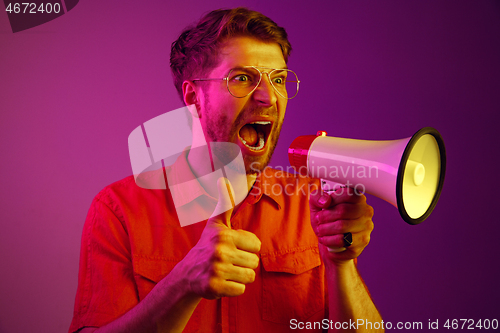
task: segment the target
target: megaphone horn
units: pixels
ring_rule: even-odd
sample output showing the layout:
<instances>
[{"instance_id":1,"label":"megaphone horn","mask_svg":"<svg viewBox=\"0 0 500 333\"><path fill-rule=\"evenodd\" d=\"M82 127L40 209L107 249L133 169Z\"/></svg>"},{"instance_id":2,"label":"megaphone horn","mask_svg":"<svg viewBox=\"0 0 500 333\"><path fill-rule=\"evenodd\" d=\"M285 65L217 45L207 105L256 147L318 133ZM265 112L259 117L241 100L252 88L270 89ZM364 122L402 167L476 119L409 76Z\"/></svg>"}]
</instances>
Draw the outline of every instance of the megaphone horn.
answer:
<instances>
[{"instance_id":1,"label":"megaphone horn","mask_svg":"<svg viewBox=\"0 0 500 333\"><path fill-rule=\"evenodd\" d=\"M309 135L297 137L292 143L288 151L290 164L302 174L321 179L323 185L332 187L339 183L348 185L360 191L372 194L385 200L397 207L403 220L410 224L419 224L430 215L437 203L443 186L446 166L446 158L444 142L439 132L431 127L425 127L416 132L413 136L404 139L380 141L360 140L325 136L326 132L321 131L316 135Z\"/></svg>"}]
</instances>

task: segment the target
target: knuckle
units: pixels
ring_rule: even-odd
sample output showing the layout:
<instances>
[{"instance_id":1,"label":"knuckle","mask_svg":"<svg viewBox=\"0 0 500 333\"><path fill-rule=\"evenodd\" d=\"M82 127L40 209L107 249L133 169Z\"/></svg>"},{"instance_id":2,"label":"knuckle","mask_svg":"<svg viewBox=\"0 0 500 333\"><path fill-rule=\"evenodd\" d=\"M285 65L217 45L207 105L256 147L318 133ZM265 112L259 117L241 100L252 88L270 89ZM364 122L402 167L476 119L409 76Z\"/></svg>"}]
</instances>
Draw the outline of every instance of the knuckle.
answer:
<instances>
[{"instance_id":1,"label":"knuckle","mask_svg":"<svg viewBox=\"0 0 500 333\"><path fill-rule=\"evenodd\" d=\"M217 244L215 247L213 257L213 261L217 263L221 263L230 262L232 257L232 254L226 245L222 244Z\"/></svg>"},{"instance_id":2,"label":"knuckle","mask_svg":"<svg viewBox=\"0 0 500 333\"><path fill-rule=\"evenodd\" d=\"M230 229L224 229L220 231L218 237L219 241L223 242L227 242L232 241L233 237L234 230Z\"/></svg>"},{"instance_id":3,"label":"knuckle","mask_svg":"<svg viewBox=\"0 0 500 333\"><path fill-rule=\"evenodd\" d=\"M211 297L220 297L221 295L220 287L221 283L220 279L215 277L210 277L212 278L209 278L205 293L209 295L214 295Z\"/></svg>"},{"instance_id":4,"label":"knuckle","mask_svg":"<svg viewBox=\"0 0 500 333\"><path fill-rule=\"evenodd\" d=\"M366 223L366 229L370 232L372 232L374 228L374 224L372 220L370 219L368 219Z\"/></svg>"},{"instance_id":5,"label":"knuckle","mask_svg":"<svg viewBox=\"0 0 500 333\"><path fill-rule=\"evenodd\" d=\"M337 232L342 233L347 229L349 225L349 221L345 220L340 220L336 222L337 226Z\"/></svg>"},{"instance_id":6,"label":"knuckle","mask_svg":"<svg viewBox=\"0 0 500 333\"><path fill-rule=\"evenodd\" d=\"M236 229L238 230L232 230L236 233L241 236L245 236L249 234L249 232L245 230L241 229Z\"/></svg>"},{"instance_id":7,"label":"knuckle","mask_svg":"<svg viewBox=\"0 0 500 333\"><path fill-rule=\"evenodd\" d=\"M245 291L245 285L243 284L238 284L225 288L228 290L224 291L227 293L223 296L238 296L242 295Z\"/></svg>"},{"instance_id":8,"label":"knuckle","mask_svg":"<svg viewBox=\"0 0 500 333\"><path fill-rule=\"evenodd\" d=\"M217 261L212 264L212 265L210 273L210 279L213 278L218 278L222 275L223 269L223 265L218 261Z\"/></svg>"},{"instance_id":9,"label":"knuckle","mask_svg":"<svg viewBox=\"0 0 500 333\"><path fill-rule=\"evenodd\" d=\"M366 207L366 213L369 217L373 217L374 213L374 208L372 206L368 205Z\"/></svg>"},{"instance_id":10,"label":"knuckle","mask_svg":"<svg viewBox=\"0 0 500 333\"><path fill-rule=\"evenodd\" d=\"M240 295L244 293L246 288L247 287L243 284L242 284L238 291L235 293L238 295Z\"/></svg>"},{"instance_id":11,"label":"knuckle","mask_svg":"<svg viewBox=\"0 0 500 333\"><path fill-rule=\"evenodd\" d=\"M364 234L361 238L361 242L364 247L365 247L369 244L370 240L370 235L371 234L368 233Z\"/></svg>"},{"instance_id":12,"label":"knuckle","mask_svg":"<svg viewBox=\"0 0 500 333\"><path fill-rule=\"evenodd\" d=\"M257 238L257 235L256 238L256 246L257 252L260 251L262 244L260 240L260 239ZM257 256L257 260L258 262L258 258Z\"/></svg>"},{"instance_id":13,"label":"knuckle","mask_svg":"<svg viewBox=\"0 0 500 333\"><path fill-rule=\"evenodd\" d=\"M335 203L339 201L344 200L344 191L331 191L329 195L331 196Z\"/></svg>"},{"instance_id":14,"label":"knuckle","mask_svg":"<svg viewBox=\"0 0 500 333\"><path fill-rule=\"evenodd\" d=\"M314 216L314 220L315 219L317 224L321 224L322 222L322 211L317 212Z\"/></svg>"},{"instance_id":15,"label":"knuckle","mask_svg":"<svg viewBox=\"0 0 500 333\"><path fill-rule=\"evenodd\" d=\"M251 283L255 281L255 271L252 269L247 269L246 276L246 283Z\"/></svg>"},{"instance_id":16,"label":"knuckle","mask_svg":"<svg viewBox=\"0 0 500 333\"><path fill-rule=\"evenodd\" d=\"M222 260L224 256L225 250L225 246L222 244L219 243L215 245L214 250L214 259L218 260Z\"/></svg>"},{"instance_id":17,"label":"knuckle","mask_svg":"<svg viewBox=\"0 0 500 333\"><path fill-rule=\"evenodd\" d=\"M256 269L258 267L259 263L259 261L260 261L258 256L256 254L250 261L250 265L249 267L253 269Z\"/></svg>"},{"instance_id":18,"label":"knuckle","mask_svg":"<svg viewBox=\"0 0 500 333\"><path fill-rule=\"evenodd\" d=\"M347 215L349 211L349 207L345 204L341 204L336 207L337 213L340 218L345 216Z\"/></svg>"}]
</instances>

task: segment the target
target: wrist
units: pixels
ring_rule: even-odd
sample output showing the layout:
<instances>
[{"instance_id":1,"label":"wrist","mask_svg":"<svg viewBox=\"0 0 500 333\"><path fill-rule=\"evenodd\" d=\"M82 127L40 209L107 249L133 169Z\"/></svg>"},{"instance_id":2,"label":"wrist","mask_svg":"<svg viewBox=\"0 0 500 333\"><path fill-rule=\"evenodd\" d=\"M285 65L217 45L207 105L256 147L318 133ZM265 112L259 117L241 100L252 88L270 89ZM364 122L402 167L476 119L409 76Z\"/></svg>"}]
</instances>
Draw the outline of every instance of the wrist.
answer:
<instances>
[{"instance_id":1,"label":"wrist","mask_svg":"<svg viewBox=\"0 0 500 333\"><path fill-rule=\"evenodd\" d=\"M348 270L354 268L355 270L356 263L356 259L349 256L349 254L344 252L349 251L347 250L340 252L330 252L326 246L320 244L320 253L324 263L327 270Z\"/></svg>"},{"instance_id":2,"label":"wrist","mask_svg":"<svg viewBox=\"0 0 500 333\"><path fill-rule=\"evenodd\" d=\"M178 297L183 298L187 298L192 299L198 297L201 299L196 291L194 278L192 278L194 274L192 265L188 265L191 261L186 259L190 256L189 252L186 257L177 264L169 274L172 279L171 283L175 286L175 288L178 292Z\"/></svg>"}]
</instances>

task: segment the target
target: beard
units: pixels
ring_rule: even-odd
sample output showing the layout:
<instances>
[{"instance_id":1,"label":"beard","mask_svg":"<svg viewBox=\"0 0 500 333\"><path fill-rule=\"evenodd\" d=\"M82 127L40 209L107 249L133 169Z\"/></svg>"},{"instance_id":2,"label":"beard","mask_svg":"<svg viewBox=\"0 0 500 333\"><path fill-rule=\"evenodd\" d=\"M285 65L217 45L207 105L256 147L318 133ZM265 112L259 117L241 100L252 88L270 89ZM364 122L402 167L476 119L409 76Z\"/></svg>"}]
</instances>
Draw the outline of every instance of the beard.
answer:
<instances>
[{"instance_id":1,"label":"beard","mask_svg":"<svg viewBox=\"0 0 500 333\"><path fill-rule=\"evenodd\" d=\"M244 171L247 175L258 174L263 171L269 163L277 145L283 121L279 122L278 113L276 107L268 108L265 109L256 107L245 109L238 115L233 123L224 111L217 113L211 107L209 96L206 94L204 109L205 111L203 116L206 117L206 129L207 141L224 143L223 142L233 143L234 145L211 144L212 153L225 165L236 169L235 171L243 173L242 167L236 163L230 164L236 157L234 144L238 147L237 151L242 154L240 147L235 143L239 138L239 130L244 124L245 119L252 116L265 115L270 115L275 117L276 121L272 130L267 139L268 153L259 156L247 155L243 155L244 167Z\"/></svg>"}]
</instances>

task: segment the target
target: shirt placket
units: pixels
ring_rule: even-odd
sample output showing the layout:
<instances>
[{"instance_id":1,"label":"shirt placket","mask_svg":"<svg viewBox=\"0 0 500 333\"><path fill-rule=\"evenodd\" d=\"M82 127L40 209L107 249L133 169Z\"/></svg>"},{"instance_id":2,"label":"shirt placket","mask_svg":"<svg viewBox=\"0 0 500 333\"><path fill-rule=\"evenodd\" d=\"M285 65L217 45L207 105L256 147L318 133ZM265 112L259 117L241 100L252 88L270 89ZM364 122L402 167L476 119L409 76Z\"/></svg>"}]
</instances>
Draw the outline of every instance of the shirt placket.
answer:
<instances>
[{"instance_id":1,"label":"shirt placket","mask_svg":"<svg viewBox=\"0 0 500 333\"><path fill-rule=\"evenodd\" d=\"M229 333L235 333L236 331L237 307L238 297L229 297L228 300L228 313L229 329Z\"/></svg>"},{"instance_id":2,"label":"shirt placket","mask_svg":"<svg viewBox=\"0 0 500 333\"><path fill-rule=\"evenodd\" d=\"M221 333L236 333L237 308L237 297L223 297L221 300Z\"/></svg>"},{"instance_id":3,"label":"shirt placket","mask_svg":"<svg viewBox=\"0 0 500 333\"><path fill-rule=\"evenodd\" d=\"M238 297L223 297L221 300L221 321L222 333L236 333L237 329ZM242 223L239 216L242 212L247 206L253 205L261 199L262 195L260 189L256 191L257 195L252 193L248 195L242 203L242 205L238 211L232 216L231 221L231 225L233 229L238 229L242 228L246 230L245 227L246 223Z\"/></svg>"},{"instance_id":4,"label":"shirt placket","mask_svg":"<svg viewBox=\"0 0 500 333\"><path fill-rule=\"evenodd\" d=\"M220 333L229 333L229 297L223 297L221 300L221 320L222 332Z\"/></svg>"}]
</instances>

